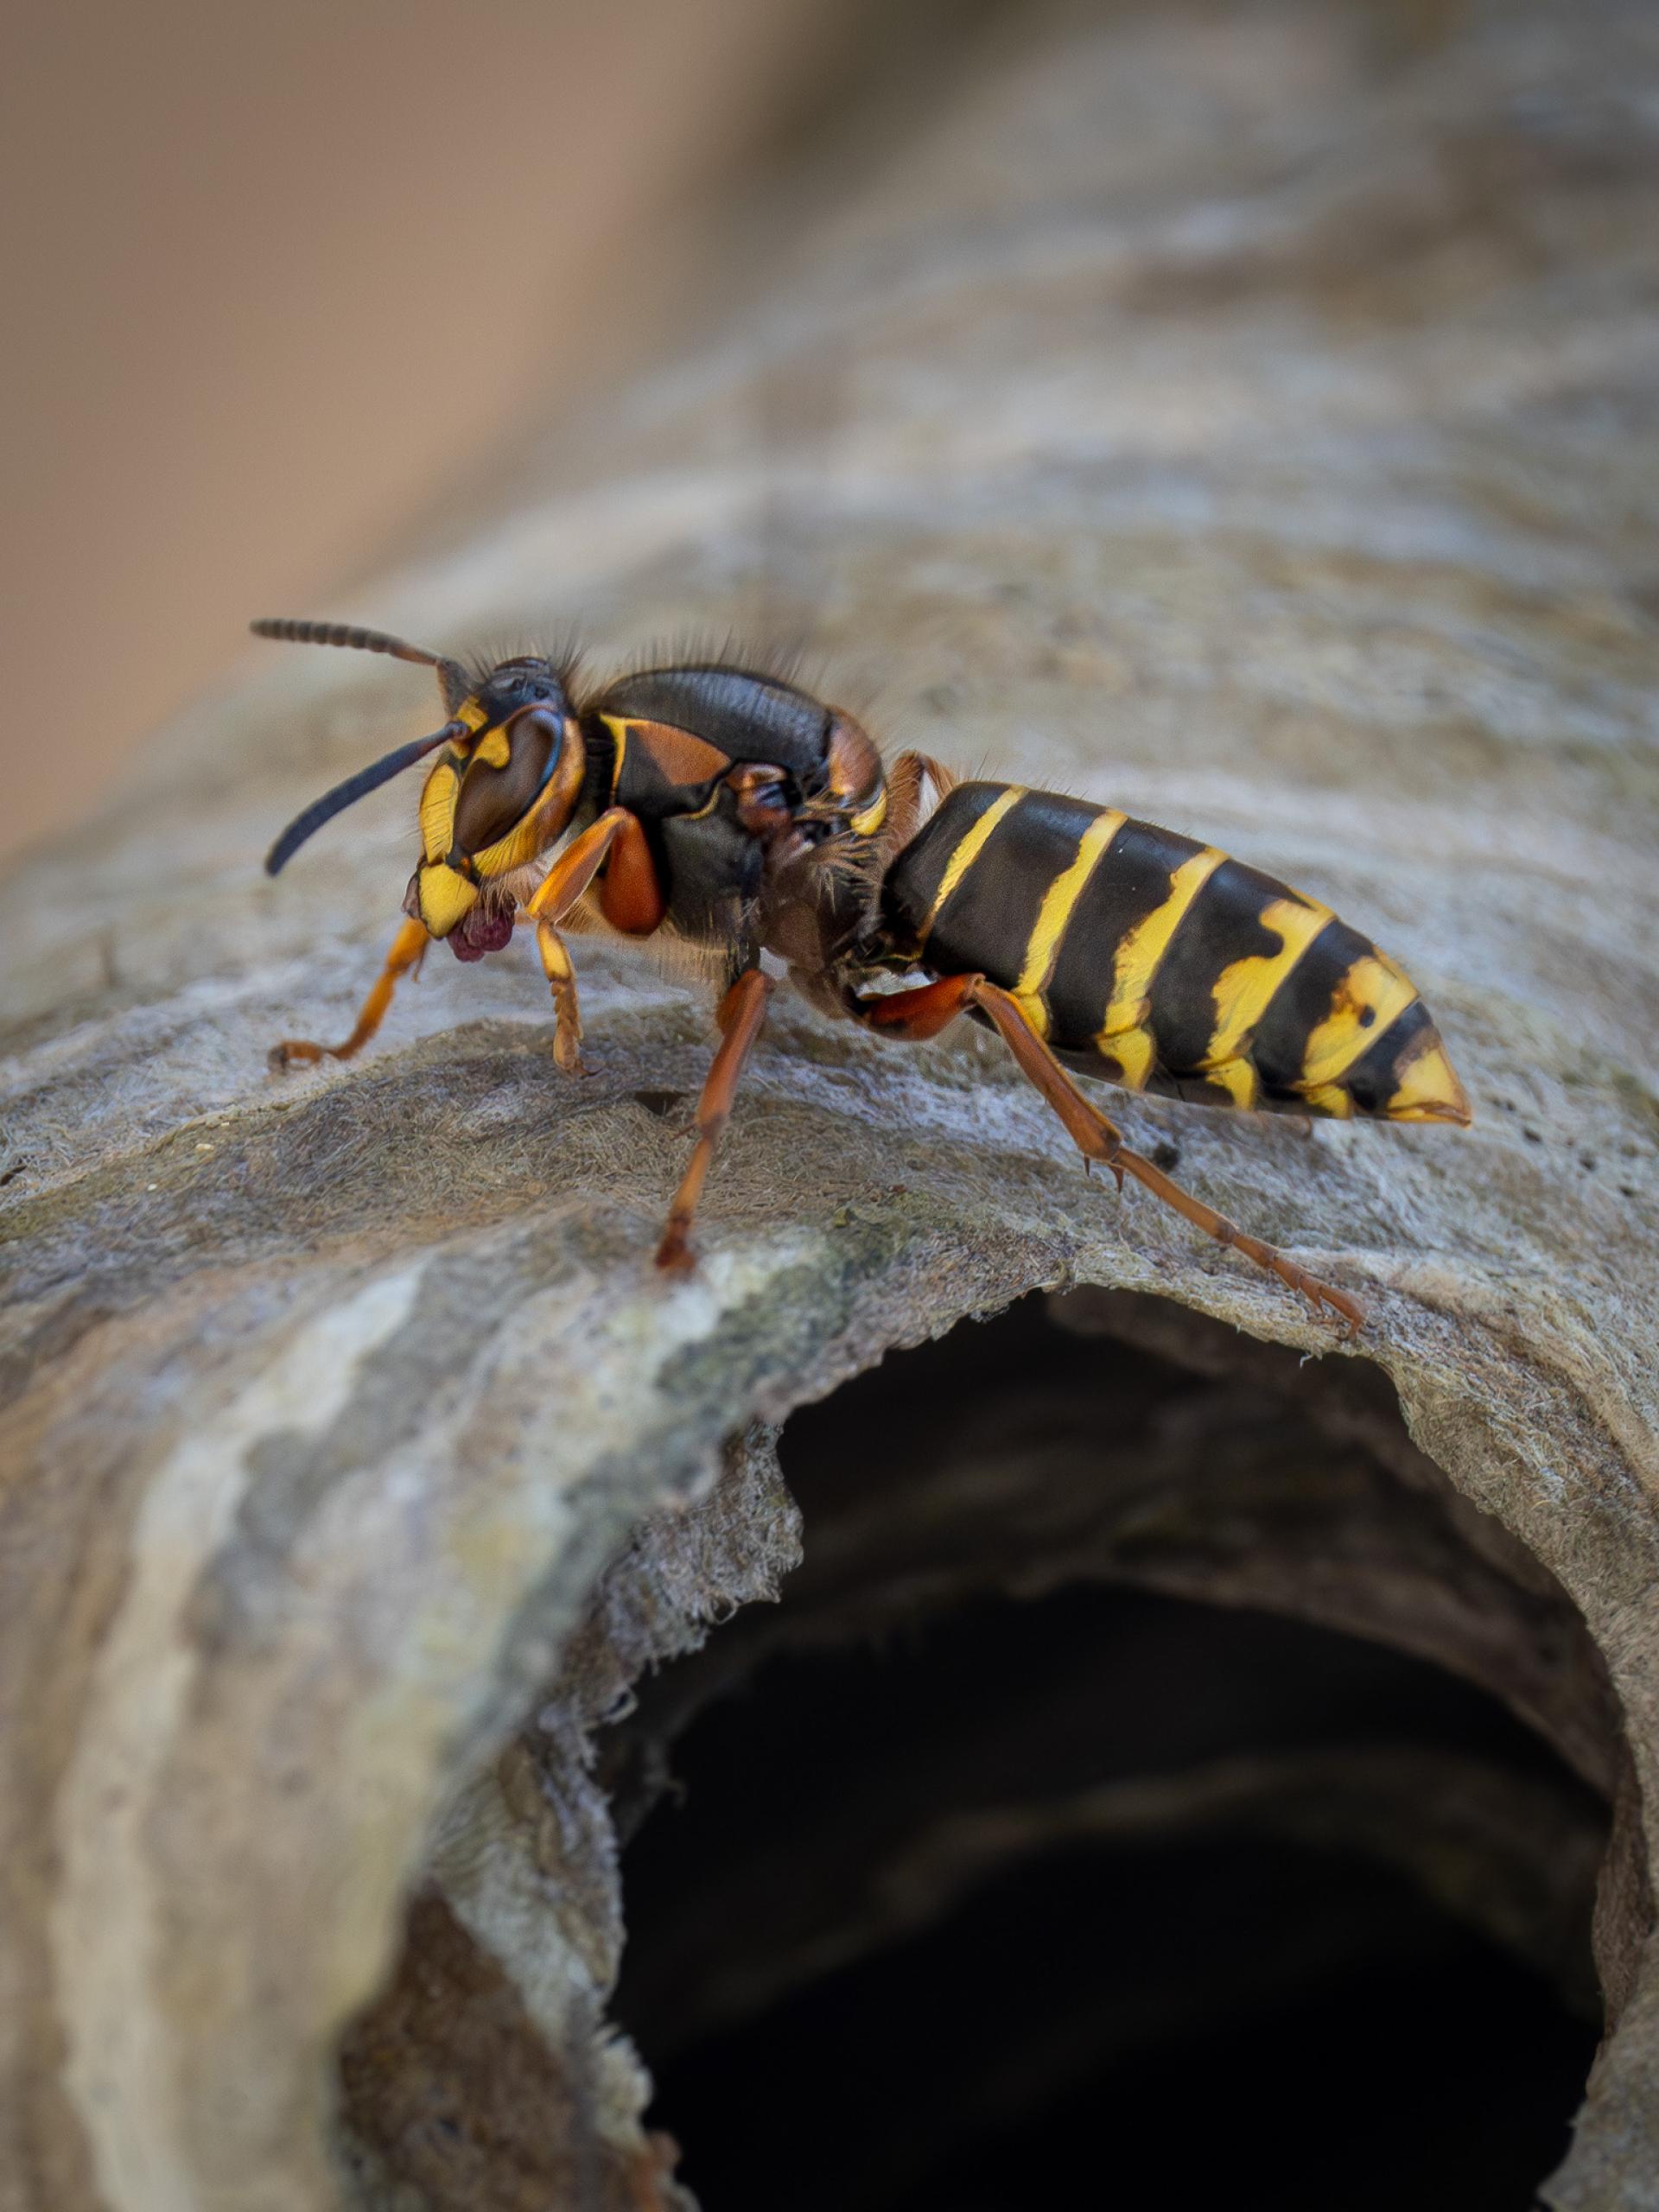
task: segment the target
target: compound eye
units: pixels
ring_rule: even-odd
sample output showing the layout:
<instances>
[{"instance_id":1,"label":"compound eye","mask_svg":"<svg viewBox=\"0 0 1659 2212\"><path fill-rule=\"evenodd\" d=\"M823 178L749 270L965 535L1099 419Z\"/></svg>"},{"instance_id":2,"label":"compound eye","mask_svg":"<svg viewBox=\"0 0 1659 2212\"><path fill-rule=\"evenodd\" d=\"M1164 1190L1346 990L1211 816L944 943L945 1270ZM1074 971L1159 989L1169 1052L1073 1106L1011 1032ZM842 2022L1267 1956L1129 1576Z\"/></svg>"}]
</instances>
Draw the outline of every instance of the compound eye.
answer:
<instances>
[{"instance_id":1,"label":"compound eye","mask_svg":"<svg viewBox=\"0 0 1659 2212\"><path fill-rule=\"evenodd\" d=\"M556 760L563 739L564 717L550 698L524 705L515 711L505 725L510 747L516 755L521 744L550 745L549 760Z\"/></svg>"},{"instance_id":2,"label":"compound eye","mask_svg":"<svg viewBox=\"0 0 1659 2212\"><path fill-rule=\"evenodd\" d=\"M517 709L501 728L506 747L506 760L498 766L483 757L475 757L465 773L454 817L454 839L462 852L474 855L498 842L528 813L557 768L563 742L565 719L553 704L533 703Z\"/></svg>"}]
</instances>

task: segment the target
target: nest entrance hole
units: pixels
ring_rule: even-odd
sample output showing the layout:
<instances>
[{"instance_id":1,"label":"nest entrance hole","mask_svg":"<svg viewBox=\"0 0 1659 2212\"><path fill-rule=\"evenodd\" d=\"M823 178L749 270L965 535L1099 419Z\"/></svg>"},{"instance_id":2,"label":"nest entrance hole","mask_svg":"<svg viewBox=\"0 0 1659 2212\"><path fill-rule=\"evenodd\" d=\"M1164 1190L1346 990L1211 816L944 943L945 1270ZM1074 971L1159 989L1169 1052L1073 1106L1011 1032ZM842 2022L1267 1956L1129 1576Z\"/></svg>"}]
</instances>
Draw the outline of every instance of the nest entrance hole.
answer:
<instances>
[{"instance_id":1,"label":"nest entrance hole","mask_svg":"<svg viewBox=\"0 0 1659 2212\"><path fill-rule=\"evenodd\" d=\"M1414 1452L1382 1378L1355 1362L1309 1367L1153 1301L1092 1293L1022 1306L889 1361L790 1422L781 1456L804 1520L804 1560L776 1607L751 1607L640 1688L638 1708L600 1743L620 1836L627 1948L612 2016L632 2034L658 2083L652 2121L675 2135L704 2212L772 2207L985 2212L1090 2191L1142 2193L1171 2209L1225 2203L1522 2212L1564 2152L1601 2026L1590 1928L1618 1749L1600 1669L1575 1610L1534 1560Z\"/></svg>"}]
</instances>

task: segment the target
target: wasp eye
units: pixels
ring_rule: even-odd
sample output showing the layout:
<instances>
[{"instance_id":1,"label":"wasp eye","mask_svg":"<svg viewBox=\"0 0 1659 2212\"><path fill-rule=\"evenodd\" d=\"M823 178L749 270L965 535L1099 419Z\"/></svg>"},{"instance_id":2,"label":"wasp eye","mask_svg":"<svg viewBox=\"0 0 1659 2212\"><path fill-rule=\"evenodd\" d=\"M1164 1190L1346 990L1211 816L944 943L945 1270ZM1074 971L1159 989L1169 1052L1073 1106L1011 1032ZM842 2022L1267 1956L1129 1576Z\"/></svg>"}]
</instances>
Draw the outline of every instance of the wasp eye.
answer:
<instances>
[{"instance_id":1,"label":"wasp eye","mask_svg":"<svg viewBox=\"0 0 1659 2212\"><path fill-rule=\"evenodd\" d=\"M563 718L541 700L519 707L509 719L505 726L511 737L514 738L523 730L545 728L556 745L562 741Z\"/></svg>"},{"instance_id":2,"label":"wasp eye","mask_svg":"<svg viewBox=\"0 0 1659 2212\"><path fill-rule=\"evenodd\" d=\"M484 758L475 759L466 772L455 813L454 835L462 852L480 853L507 834L530 810L557 768L563 742L564 717L551 705L531 703L518 708L500 728L506 742L506 758L498 765Z\"/></svg>"}]
</instances>

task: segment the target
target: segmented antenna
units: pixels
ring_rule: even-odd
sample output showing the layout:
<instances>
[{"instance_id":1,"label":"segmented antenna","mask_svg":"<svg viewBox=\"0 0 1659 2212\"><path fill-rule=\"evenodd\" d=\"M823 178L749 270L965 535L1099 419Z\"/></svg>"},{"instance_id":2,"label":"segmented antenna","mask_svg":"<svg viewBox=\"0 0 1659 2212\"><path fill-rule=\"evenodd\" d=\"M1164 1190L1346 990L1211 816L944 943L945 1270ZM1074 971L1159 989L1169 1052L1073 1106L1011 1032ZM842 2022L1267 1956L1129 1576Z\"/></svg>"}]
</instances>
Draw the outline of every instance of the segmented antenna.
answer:
<instances>
[{"instance_id":1,"label":"segmented antenna","mask_svg":"<svg viewBox=\"0 0 1659 2212\"><path fill-rule=\"evenodd\" d=\"M287 827L270 849L264 863L267 874L275 877L300 847L322 825L360 798L446 742L468 734L465 724L452 721L433 734L404 744L330 790L302 810ZM309 632L323 626L279 625L255 626L263 634L286 635L289 631ZM342 632L341 642L352 642L357 636L372 637L371 632ZM331 643L337 641L331 634L318 640Z\"/></svg>"},{"instance_id":2,"label":"segmented antenna","mask_svg":"<svg viewBox=\"0 0 1659 2212\"><path fill-rule=\"evenodd\" d=\"M385 654L409 662L436 667L444 666L446 658L388 633L344 624L282 618L266 618L251 622L251 633L272 639L361 650Z\"/></svg>"},{"instance_id":3,"label":"segmented antenna","mask_svg":"<svg viewBox=\"0 0 1659 2212\"><path fill-rule=\"evenodd\" d=\"M452 709L466 696L471 683L465 669L454 659L413 645L391 634L352 625L283 618L264 618L250 623L251 633L270 639L364 650L438 670L447 703Z\"/></svg>"}]
</instances>

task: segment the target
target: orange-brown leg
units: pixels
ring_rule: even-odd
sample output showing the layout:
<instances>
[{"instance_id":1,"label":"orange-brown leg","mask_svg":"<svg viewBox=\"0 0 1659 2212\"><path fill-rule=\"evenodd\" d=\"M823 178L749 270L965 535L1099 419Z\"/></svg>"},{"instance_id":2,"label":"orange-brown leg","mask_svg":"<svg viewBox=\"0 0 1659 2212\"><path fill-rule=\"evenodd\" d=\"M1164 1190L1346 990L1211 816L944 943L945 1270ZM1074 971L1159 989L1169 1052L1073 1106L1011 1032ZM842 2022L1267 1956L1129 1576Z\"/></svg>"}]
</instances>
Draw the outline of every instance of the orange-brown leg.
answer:
<instances>
[{"instance_id":1,"label":"orange-brown leg","mask_svg":"<svg viewBox=\"0 0 1659 2212\"><path fill-rule=\"evenodd\" d=\"M575 974L564 940L549 922L538 918L537 925L537 948L553 999L555 1012L554 1055L556 1065L568 1075L585 1072L580 1050L582 1030Z\"/></svg>"},{"instance_id":2,"label":"orange-brown leg","mask_svg":"<svg viewBox=\"0 0 1659 2212\"><path fill-rule=\"evenodd\" d=\"M315 1063L326 1056L344 1061L354 1056L377 1033L391 1004L397 983L404 976L417 969L430 940L424 925L416 918L404 922L389 952L381 974L362 1007L353 1030L340 1046L327 1046L305 1039L285 1039L272 1047L268 1056L270 1068L278 1072L297 1065Z\"/></svg>"},{"instance_id":3,"label":"orange-brown leg","mask_svg":"<svg viewBox=\"0 0 1659 2212\"><path fill-rule=\"evenodd\" d=\"M967 1009L983 978L976 974L943 978L930 984L854 999L851 1008L863 1026L906 1041L923 1041L935 1036Z\"/></svg>"},{"instance_id":4,"label":"orange-brown leg","mask_svg":"<svg viewBox=\"0 0 1659 2212\"><path fill-rule=\"evenodd\" d=\"M613 808L606 811L560 855L526 905L525 916L536 923L538 950L553 998L556 1015L554 1052L556 1064L567 1073L581 1071L580 1041L582 1033L576 982L569 951L556 925L583 896L608 856L625 861L629 898L624 910L631 916L643 916L649 903L647 892L655 887L655 874L639 818L625 809ZM660 903L645 928L653 929L662 918ZM629 926L611 913L607 901L607 915L617 927Z\"/></svg>"},{"instance_id":5,"label":"orange-brown leg","mask_svg":"<svg viewBox=\"0 0 1659 2212\"><path fill-rule=\"evenodd\" d=\"M1015 997L981 976L970 974L906 992L856 1001L854 1011L869 1026L903 1036L931 1036L968 1006L977 1006L988 1014L1022 1070L1056 1112L1085 1158L1098 1160L1112 1170L1121 1187L1125 1176L1132 1176L1166 1204L1222 1243L1234 1248L1306 1298L1317 1316L1328 1306L1348 1323L1351 1334L1364 1325L1364 1310L1348 1294L1320 1281L1273 1247L1242 1231L1234 1223L1183 1189L1149 1161L1124 1146L1119 1131L1085 1097L1031 1024ZM904 1014L907 1002L914 1006L920 1026Z\"/></svg>"},{"instance_id":6,"label":"orange-brown leg","mask_svg":"<svg viewBox=\"0 0 1659 2212\"><path fill-rule=\"evenodd\" d=\"M682 1272L694 1264L688 1236L717 1143L728 1119L743 1066L760 1032L773 983L760 969L750 969L740 977L725 995L716 1016L723 1035L702 1090L696 1115L697 1142L671 1207L656 1257L658 1267Z\"/></svg>"}]
</instances>

